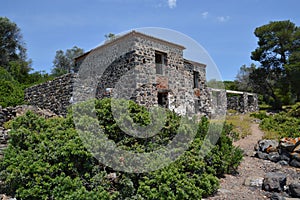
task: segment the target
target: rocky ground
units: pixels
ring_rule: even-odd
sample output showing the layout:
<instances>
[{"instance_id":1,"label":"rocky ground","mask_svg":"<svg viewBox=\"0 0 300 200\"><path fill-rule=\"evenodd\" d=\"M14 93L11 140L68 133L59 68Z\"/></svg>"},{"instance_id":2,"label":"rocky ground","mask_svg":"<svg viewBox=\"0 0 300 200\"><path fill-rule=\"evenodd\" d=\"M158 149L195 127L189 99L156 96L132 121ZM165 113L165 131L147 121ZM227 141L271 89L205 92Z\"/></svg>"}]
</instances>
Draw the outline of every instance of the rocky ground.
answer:
<instances>
[{"instance_id":1,"label":"rocky ground","mask_svg":"<svg viewBox=\"0 0 300 200\"><path fill-rule=\"evenodd\" d=\"M262 200L266 199L281 200L299 199L290 197L283 191L269 192L262 190L262 184L265 177L268 173L273 172L277 174L284 174L286 177L286 185L293 183L300 184L300 169L289 166L283 166L277 163L272 162L268 160L259 159L255 157L254 147L261 138L263 137L264 133L259 129L258 124L254 123L251 126L252 135L250 135L234 143L237 146L244 150L244 158L240 166L239 166L237 175L226 175L226 177L220 180L220 188L215 196L207 198L205 200L238 200L242 199L249 200Z\"/></svg>"}]
</instances>

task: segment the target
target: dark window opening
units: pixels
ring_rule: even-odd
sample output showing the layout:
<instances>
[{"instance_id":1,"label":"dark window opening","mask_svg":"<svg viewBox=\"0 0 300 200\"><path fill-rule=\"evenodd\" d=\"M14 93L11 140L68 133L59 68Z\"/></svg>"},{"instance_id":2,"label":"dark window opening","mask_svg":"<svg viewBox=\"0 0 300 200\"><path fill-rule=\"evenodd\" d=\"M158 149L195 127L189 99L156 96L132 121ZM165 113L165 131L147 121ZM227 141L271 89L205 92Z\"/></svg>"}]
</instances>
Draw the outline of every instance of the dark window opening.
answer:
<instances>
[{"instance_id":1,"label":"dark window opening","mask_svg":"<svg viewBox=\"0 0 300 200\"><path fill-rule=\"evenodd\" d=\"M196 100L195 101L195 113L198 113L199 112L201 103L199 99L198 99Z\"/></svg>"},{"instance_id":2,"label":"dark window opening","mask_svg":"<svg viewBox=\"0 0 300 200\"><path fill-rule=\"evenodd\" d=\"M199 88L199 72L195 71L193 72L193 76L194 88Z\"/></svg>"},{"instance_id":3,"label":"dark window opening","mask_svg":"<svg viewBox=\"0 0 300 200\"><path fill-rule=\"evenodd\" d=\"M159 92L158 95L158 105L159 105L165 108L168 108L168 93L166 92Z\"/></svg>"},{"instance_id":4,"label":"dark window opening","mask_svg":"<svg viewBox=\"0 0 300 200\"><path fill-rule=\"evenodd\" d=\"M163 74L163 67L167 65L167 55L166 53L158 52L156 50L155 54L155 58L156 70L156 74Z\"/></svg>"}]
</instances>

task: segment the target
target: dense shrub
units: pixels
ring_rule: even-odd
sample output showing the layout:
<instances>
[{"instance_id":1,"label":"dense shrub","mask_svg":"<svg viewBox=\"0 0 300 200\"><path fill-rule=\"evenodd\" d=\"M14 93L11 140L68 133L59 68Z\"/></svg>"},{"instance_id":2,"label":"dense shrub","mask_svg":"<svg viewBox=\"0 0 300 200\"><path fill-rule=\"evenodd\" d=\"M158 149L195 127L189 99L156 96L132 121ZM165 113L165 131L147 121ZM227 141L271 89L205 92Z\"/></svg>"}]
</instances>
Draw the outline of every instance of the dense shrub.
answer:
<instances>
[{"instance_id":1,"label":"dense shrub","mask_svg":"<svg viewBox=\"0 0 300 200\"><path fill-rule=\"evenodd\" d=\"M24 89L33 85L44 82L48 80L51 80L52 77L48 76L47 74L43 74L39 72L35 72L31 74L26 74L26 78L23 82L19 82L16 78L15 76L14 76L5 69L1 67L0 68L0 106L4 107L13 106L24 104Z\"/></svg>"},{"instance_id":2,"label":"dense shrub","mask_svg":"<svg viewBox=\"0 0 300 200\"><path fill-rule=\"evenodd\" d=\"M274 134L278 135L279 138L286 137L300 137L300 119L295 117L292 117L287 114L283 112L276 114L267 118L263 119L260 125L261 129L269 131L274 132Z\"/></svg>"},{"instance_id":3,"label":"dense shrub","mask_svg":"<svg viewBox=\"0 0 300 200\"><path fill-rule=\"evenodd\" d=\"M209 123L204 117L200 124L197 135L187 151L178 159L168 166L152 172L139 174L116 171L98 162L84 147L76 131L71 114L64 118L45 119L29 112L9 123L11 129L9 145L0 164L0 179L3 183L0 187L0 193L9 194L21 199L153 199L198 199L213 194L218 188L218 178L225 173L231 173L241 161L241 151L232 146L232 141L227 135L230 131L230 126L225 126L217 143L206 157L201 157L201 148ZM160 133L154 136L154 140L147 140L126 135L116 124L111 112L110 99L96 100L96 111L101 127L104 127L105 134L118 145L130 150L141 152L153 151L160 145L164 145L173 138L181 118L171 111L167 111L167 121ZM151 118L146 109L130 101L130 114L133 121L141 125L151 124ZM216 126L215 131L220 128Z\"/></svg>"},{"instance_id":4,"label":"dense shrub","mask_svg":"<svg viewBox=\"0 0 300 200\"><path fill-rule=\"evenodd\" d=\"M290 110L289 109L287 113L288 115L289 116L299 118L300 116L300 102L296 103L296 104L292 106Z\"/></svg>"},{"instance_id":5,"label":"dense shrub","mask_svg":"<svg viewBox=\"0 0 300 200\"><path fill-rule=\"evenodd\" d=\"M300 105L298 102L297 104L287 107L285 111L281 111L280 113L272 114L268 114L264 111L259 111L261 112L251 114L251 116L255 117L262 120L260 124L260 127L266 132L265 134L265 138L269 138L273 139L275 138L279 139L283 137L300 137Z\"/></svg>"},{"instance_id":6,"label":"dense shrub","mask_svg":"<svg viewBox=\"0 0 300 200\"><path fill-rule=\"evenodd\" d=\"M258 119L262 120L269 117L266 112L267 111L258 111L260 112L255 112L250 114L250 116Z\"/></svg>"},{"instance_id":7,"label":"dense shrub","mask_svg":"<svg viewBox=\"0 0 300 200\"><path fill-rule=\"evenodd\" d=\"M20 84L16 81L14 79L4 68L0 67L0 106L4 107L11 106L15 106L23 103L24 95L24 94L23 90Z\"/></svg>"}]
</instances>

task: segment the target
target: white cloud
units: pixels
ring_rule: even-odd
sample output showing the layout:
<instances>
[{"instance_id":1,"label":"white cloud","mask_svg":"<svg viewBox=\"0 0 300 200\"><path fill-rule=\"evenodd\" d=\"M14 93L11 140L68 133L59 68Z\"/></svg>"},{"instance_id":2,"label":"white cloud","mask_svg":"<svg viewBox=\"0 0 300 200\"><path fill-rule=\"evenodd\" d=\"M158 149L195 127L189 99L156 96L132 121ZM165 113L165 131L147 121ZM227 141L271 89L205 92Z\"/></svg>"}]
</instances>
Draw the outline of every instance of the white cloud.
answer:
<instances>
[{"instance_id":1,"label":"white cloud","mask_svg":"<svg viewBox=\"0 0 300 200\"><path fill-rule=\"evenodd\" d=\"M216 18L218 19L217 20L220 22L226 22L231 18L228 16L220 16Z\"/></svg>"},{"instance_id":2,"label":"white cloud","mask_svg":"<svg viewBox=\"0 0 300 200\"><path fill-rule=\"evenodd\" d=\"M201 14L203 19L206 19L207 18L209 13L208 12L204 12Z\"/></svg>"},{"instance_id":3,"label":"white cloud","mask_svg":"<svg viewBox=\"0 0 300 200\"><path fill-rule=\"evenodd\" d=\"M176 0L168 0L168 5L170 9L171 7L171 9L176 7Z\"/></svg>"}]
</instances>

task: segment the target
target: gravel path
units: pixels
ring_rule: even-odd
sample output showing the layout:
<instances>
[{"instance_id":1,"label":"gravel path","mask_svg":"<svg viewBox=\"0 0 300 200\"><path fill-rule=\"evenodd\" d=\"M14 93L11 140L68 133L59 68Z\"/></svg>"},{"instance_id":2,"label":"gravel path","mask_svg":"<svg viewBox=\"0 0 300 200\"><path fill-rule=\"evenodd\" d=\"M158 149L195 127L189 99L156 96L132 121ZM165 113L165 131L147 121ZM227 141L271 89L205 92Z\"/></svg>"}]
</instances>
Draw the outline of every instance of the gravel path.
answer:
<instances>
[{"instance_id":1,"label":"gravel path","mask_svg":"<svg viewBox=\"0 0 300 200\"><path fill-rule=\"evenodd\" d=\"M207 198L205 200L238 200L242 199L249 200L261 200L270 199L271 193L266 192L261 189L261 186L250 186L250 181L255 180L258 182L263 180L264 175L268 172L275 171L273 172L279 171L288 174L287 181L288 183L295 182L300 180L300 171L296 171L298 169L287 166L282 166L278 164L265 160L259 159L254 156L254 147L258 140L259 140L263 137L264 133L259 129L259 125L252 123L251 128L252 134L234 143L234 145L239 146L244 152L244 157L238 169L238 175L227 175L222 179L220 181L220 188L215 196Z\"/></svg>"}]
</instances>

